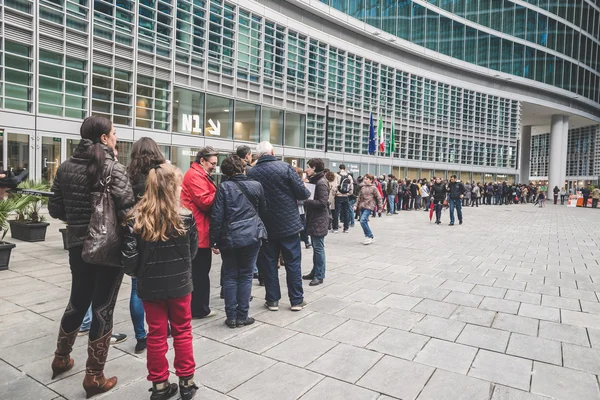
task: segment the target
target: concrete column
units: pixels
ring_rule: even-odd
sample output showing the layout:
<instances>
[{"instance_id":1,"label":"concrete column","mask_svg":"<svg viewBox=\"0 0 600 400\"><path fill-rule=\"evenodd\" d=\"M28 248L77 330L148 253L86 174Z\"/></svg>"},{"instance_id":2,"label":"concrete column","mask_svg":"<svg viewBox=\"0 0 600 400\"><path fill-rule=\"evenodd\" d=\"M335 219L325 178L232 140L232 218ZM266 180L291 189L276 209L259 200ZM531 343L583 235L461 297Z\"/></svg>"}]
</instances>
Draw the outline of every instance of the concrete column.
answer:
<instances>
[{"instance_id":1,"label":"concrete column","mask_svg":"<svg viewBox=\"0 0 600 400\"><path fill-rule=\"evenodd\" d=\"M529 183L530 173L530 166L531 144L531 138L532 126L523 126L521 133L520 147L519 174L519 182L525 184Z\"/></svg>"},{"instance_id":2,"label":"concrete column","mask_svg":"<svg viewBox=\"0 0 600 400\"><path fill-rule=\"evenodd\" d=\"M566 152L565 155L565 161L563 161L563 147L566 147L567 142L564 129L564 116L560 115L553 115L551 119L550 146L548 164L548 193L551 193L555 186L561 187L564 186L565 175Z\"/></svg>"},{"instance_id":3,"label":"concrete column","mask_svg":"<svg viewBox=\"0 0 600 400\"><path fill-rule=\"evenodd\" d=\"M568 149L568 142L569 120L569 116L563 116L563 142L561 158L561 176L562 178L561 185L559 185L559 188L565 187L567 159Z\"/></svg>"}]
</instances>

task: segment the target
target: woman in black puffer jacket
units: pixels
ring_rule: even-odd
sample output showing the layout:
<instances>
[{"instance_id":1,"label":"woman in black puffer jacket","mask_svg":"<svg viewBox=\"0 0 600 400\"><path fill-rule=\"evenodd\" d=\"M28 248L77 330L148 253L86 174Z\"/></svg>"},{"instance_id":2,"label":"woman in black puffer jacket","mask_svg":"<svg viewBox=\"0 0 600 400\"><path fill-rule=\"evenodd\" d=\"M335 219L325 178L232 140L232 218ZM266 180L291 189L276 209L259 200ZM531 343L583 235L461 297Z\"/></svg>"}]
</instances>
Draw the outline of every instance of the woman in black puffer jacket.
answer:
<instances>
[{"instance_id":1,"label":"woman in black puffer jacket","mask_svg":"<svg viewBox=\"0 0 600 400\"><path fill-rule=\"evenodd\" d=\"M115 161L114 151L117 140L114 127L108 119L98 116L85 118L80 130L81 140L71 157L60 166L52 186L53 196L49 202L49 212L52 217L67 222L67 237L69 245L69 260L72 277L72 284L69 303L61 321L55 357L52 363L53 377L70 370L74 364L70 354L84 317L91 302L93 313L93 318L89 334L88 357L83 385L88 398L96 394L106 392L116 385L117 377L106 379L103 372L111 337L113 321L113 312L124 273L121 268L107 267L87 263L82 260L82 251L92 213L90 194L102 190L101 183L106 169L113 165L110 188L118 218L122 220L134 203L132 188L124 166Z\"/></svg>"},{"instance_id":2,"label":"woman in black puffer jacket","mask_svg":"<svg viewBox=\"0 0 600 400\"><path fill-rule=\"evenodd\" d=\"M151 168L166 162L164 157L157 144L153 139L146 137L142 137L134 143L131 149L131 161L127 169L134 193L136 204L145 193L146 179ZM144 326L144 311L143 304L137 293L137 278L131 277L130 315L134 326L135 335L137 342L135 349L135 353L139 354L143 352L146 347L146 332Z\"/></svg>"},{"instance_id":3,"label":"woman in black puffer jacket","mask_svg":"<svg viewBox=\"0 0 600 400\"><path fill-rule=\"evenodd\" d=\"M215 254L220 254L223 262L221 272L226 315L226 325L233 328L254 324L254 318L248 316L250 296L251 292L254 267L256 263L262 240L267 237L265 228L261 219L265 214L266 204L262 185L258 182L248 179L244 173L244 162L236 155L231 155L221 163L221 172L229 178L221 184L217 191L213 205L210 226L210 243Z\"/></svg>"}]
</instances>

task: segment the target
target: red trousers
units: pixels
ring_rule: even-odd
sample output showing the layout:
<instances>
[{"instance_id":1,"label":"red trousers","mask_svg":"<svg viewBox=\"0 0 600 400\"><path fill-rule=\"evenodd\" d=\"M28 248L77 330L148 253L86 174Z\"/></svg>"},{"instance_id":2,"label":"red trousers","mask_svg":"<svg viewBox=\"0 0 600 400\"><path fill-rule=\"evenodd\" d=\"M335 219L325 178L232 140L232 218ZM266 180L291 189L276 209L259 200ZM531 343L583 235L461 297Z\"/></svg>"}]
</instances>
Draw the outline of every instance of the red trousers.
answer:
<instances>
[{"instance_id":1,"label":"red trousers","mask_svg":"<svg viewBox=\"0 0 600 400\"><path fill-rule=\"evenodd\" d=\"M152 382L163 382L169 378L169 365L166 356L168 349L167 337L168 323L170 323L175 355L174 362L177 377L188 377L194 375L195 365L192 342L191 311L191 293L183 297L165 300L149 301L143 300L148 327L147 340L147 358L148 380Z\"/></svg>"}]
</instances>

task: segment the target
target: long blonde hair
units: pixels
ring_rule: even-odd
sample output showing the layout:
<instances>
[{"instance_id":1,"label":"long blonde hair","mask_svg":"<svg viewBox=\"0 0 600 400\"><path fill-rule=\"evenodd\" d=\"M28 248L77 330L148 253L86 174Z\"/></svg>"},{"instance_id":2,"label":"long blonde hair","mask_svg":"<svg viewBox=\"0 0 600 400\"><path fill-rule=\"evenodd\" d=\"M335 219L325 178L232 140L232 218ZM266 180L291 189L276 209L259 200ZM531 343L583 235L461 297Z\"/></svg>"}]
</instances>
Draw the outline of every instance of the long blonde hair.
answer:
<instances>
[{"instance_id":1,"label":"long blonde hair","mask_svg":"<svg viewBox=\"0 0 600 400\"><path fill-rule=\"evenodd\" d=\"M128 219L134 221L133 231L140 235L143 240L151 242L166 241L171 237L184 235L186 232L180 212L179 197L179 190L182 180L182 174L180 170L170 164L164 163L150 169L146 179L145 193L130 213Z\"/></svg>"}]
</instances>

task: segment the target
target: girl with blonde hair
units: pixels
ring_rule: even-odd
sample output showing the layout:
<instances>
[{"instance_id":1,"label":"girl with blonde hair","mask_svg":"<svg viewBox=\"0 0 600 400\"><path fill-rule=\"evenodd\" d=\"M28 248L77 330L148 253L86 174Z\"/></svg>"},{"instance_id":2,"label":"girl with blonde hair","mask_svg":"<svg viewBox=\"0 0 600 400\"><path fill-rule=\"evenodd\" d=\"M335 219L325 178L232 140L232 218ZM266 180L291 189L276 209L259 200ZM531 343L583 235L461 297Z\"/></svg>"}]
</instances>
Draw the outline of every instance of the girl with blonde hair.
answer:
<instances>
[{"instance_id":1,"label":"girl with blonde hair","mask_svg":"<svg viewBox=\"0 0 600 400\"><path fill-rule=\"evenodd\" d=\"M169 365L165 356L168 349L167 330L170 323L175 353L175 370L179 380L179 389L182 400L188 400L194 397L197 388L193 380L195 365L192 343L191 311L192 273L191 262L197 251L197 230L192 212L181 208L179 200L182 180L182 172L170 164L164 163L153 166L149 169L145 184L145 191L132 211L128 214L123 253L123 262L126 273L137 278L137 294L143 302L148 326L147 343L147 358L148 380L153 383L151 400L161 400L170 398L177 393L178 385L169 383Z\"/></svg>"}]
</instances>

